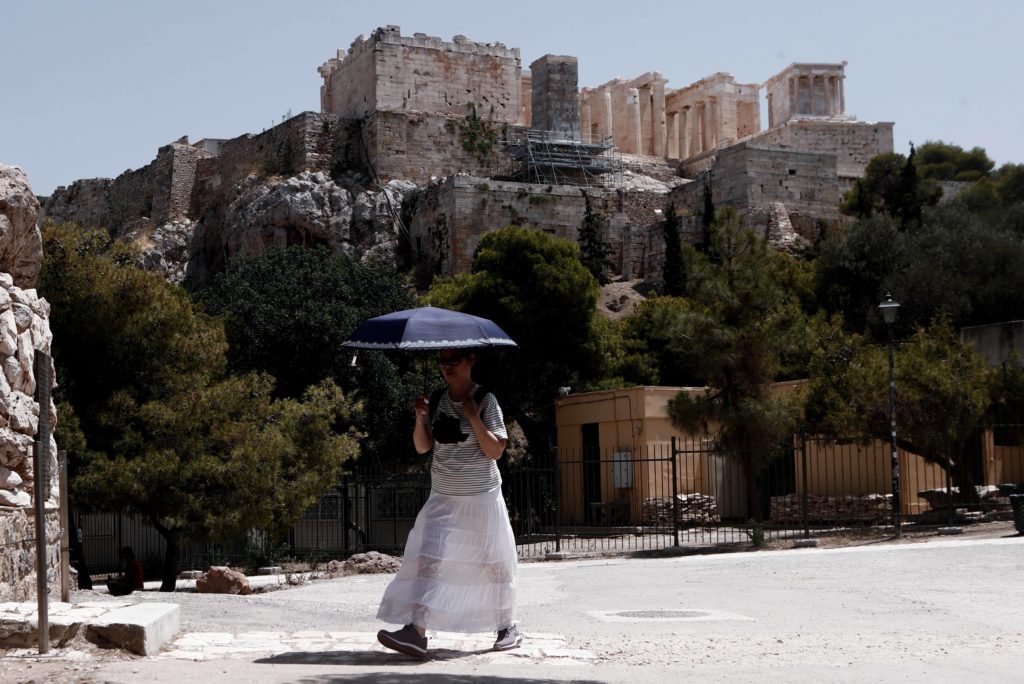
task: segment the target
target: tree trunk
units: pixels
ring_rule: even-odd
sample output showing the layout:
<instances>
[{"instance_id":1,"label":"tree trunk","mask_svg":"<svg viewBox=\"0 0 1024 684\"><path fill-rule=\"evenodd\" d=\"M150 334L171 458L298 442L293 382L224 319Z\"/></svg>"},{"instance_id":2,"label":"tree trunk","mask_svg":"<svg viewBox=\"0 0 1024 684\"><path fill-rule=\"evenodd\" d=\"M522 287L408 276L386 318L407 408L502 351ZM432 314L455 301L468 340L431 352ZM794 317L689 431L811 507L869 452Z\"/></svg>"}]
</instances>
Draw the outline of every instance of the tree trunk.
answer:
<instances>
[{"instance_id":1,"label":"tree trunk","mask_svg":"<svg viewBox=\"0 0 1024 684\"><path fill-rule=\"evenodd\" d=\"M749 450L745 450L742 454L741 459L747 502L748 511L750 518L758 522L763 521L763 513L761 503L761 494L754 471L753 457Z\"/></svg>"},{"instance_id":2,"label":"tree trunk","mask_svg":"<svg viewBox=\"0 0 1024 684\"><path fill-rule=\"evenodd\" d=\"M177 565L179 548L177 531L163 525L155 516L151 516L151 522L164 539L166 544L165 554L161 574L162 583L160 588L160 592L172 592L176 591Z\"/></svg>"}]
</instances>

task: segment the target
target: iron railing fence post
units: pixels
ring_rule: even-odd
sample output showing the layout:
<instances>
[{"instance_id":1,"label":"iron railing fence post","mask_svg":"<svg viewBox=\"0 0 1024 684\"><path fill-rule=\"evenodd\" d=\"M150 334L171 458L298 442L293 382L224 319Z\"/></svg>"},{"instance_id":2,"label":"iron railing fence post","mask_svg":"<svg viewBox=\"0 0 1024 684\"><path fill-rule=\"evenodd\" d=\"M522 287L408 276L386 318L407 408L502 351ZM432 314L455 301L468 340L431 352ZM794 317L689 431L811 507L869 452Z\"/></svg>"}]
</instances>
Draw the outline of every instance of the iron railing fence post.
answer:
<instances>
[{"instance_id":1,"label":"iron railing fence post","mask_svg":"<svg viewBox=\"0 0 1024 684\"><path fill-rule=\"evenodd\" d=\"M556 450L553 456L553 467L552 478L555 491L551 494L554 508L555 536L555 552L561 552L561 505L562 491L560 486L561 464L559 452Z\"/></svg>"},{"instance_id":2,"label":"iron railing fence post","mask_svg":"<svg viewBox=\"0 0 1024 684\"><path fill-rule=\"evenodd\" d=\"M809 494L806 434L802 428L799 433L801 447L802 489L802 522L804 530L804 539L810 539L809 522Z\"/></svg>"},{"instance_id":3,"label":"iron railing fence post","mask_svg":"<svg viewBox=\"0 0 1024 684\"><path fill-rule=\"evenodd\" d=\"M679 547L679 510L677 470L677 437L672 435L670 444L671 448L672 500L673 530L673 547Z\"/></svg>"}]
</instances>

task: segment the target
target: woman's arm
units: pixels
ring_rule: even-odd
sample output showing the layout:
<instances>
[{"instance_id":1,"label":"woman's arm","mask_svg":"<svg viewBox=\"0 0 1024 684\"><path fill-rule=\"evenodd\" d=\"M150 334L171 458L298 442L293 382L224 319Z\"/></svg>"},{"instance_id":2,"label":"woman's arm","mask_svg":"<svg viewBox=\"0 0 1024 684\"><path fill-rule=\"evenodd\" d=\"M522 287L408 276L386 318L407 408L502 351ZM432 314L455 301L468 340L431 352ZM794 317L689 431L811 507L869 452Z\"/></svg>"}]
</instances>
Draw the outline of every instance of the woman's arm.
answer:
<instances>
[{"instance_id":1,"label":"woman's arm","mask_svg":"<svg viewBox=\"0 0 1024 684\"><path fill-rule=\"evenodd\" d=\"M426 395L422 395L417 398L414 409L415 413L415 425L413 435L414 444L416 451L420 454L424 454L428 452L433 448L434 442L433 438L426 424L429 411L429 397Z\"/></svg>"},{"instance_id":2,"label":"woman's arm","mask_svg":"<svg viewBox=\"0 0 1024 684\"><path fill-rule=\"evenodd\" d=\"M496 461L500 459L504 451L507 440L496 436L483 422L480 415L481 407L471 396L462 402L463 411L470 423L484 456Z\"/></svg>"}]
</instances>

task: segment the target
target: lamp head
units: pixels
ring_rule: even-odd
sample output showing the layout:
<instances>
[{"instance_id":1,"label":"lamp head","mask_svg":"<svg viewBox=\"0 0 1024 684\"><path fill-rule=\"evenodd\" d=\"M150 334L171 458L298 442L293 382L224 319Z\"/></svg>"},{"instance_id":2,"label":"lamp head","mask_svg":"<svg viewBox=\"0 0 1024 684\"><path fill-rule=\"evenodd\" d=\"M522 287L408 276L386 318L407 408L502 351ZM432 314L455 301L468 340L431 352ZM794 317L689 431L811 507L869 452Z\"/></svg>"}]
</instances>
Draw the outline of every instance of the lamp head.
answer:
<instances>
[{"instance_id":1,"label":"lamp head","mask_svg":"<svg viewBox=\"0 0 1024 684\"><path fill-rule=\"evenodd\" d=\"M885 299L878 306L884 320L887 325L891 325L895 323L900 304L891 298L893 297L888 292Z\"/></svg>"}]
</instances>

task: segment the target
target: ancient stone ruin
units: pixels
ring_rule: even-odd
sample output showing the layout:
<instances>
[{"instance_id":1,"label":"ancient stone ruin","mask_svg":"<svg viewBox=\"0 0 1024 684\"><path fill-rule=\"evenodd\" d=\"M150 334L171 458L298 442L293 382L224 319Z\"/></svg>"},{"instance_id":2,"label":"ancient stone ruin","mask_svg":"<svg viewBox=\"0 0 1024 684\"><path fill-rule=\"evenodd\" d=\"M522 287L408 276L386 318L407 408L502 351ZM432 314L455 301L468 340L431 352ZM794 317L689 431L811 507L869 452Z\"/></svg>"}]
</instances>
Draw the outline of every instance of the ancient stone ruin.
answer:
<instances>
[{"instance_id":1,"label":"ancient stone ruin","mask_svg":"<svg viewBox=\"0 0 1024 684\"><path fill-rule=\"evenodd\" d=\"M659 227L670 204L683 215L683 239L700 240L698 226L707 191L716 206L733 205L749 224L779 248L799 251L828 223L839 219L838 202L874 155L892 150L892 122L864 123L845 112L845 63L795 63L762 83L739 82L729 73L715 73L677 89L658 71L580 88L576 57L548 54L523 67L519 49L457 36L448 41L418 33L404 37L396 25L360 37L319 66L321 112L304 112L260 134L190 143L186 137L159 149L152 164L112 179L90 179L57 189L44 205L47 218L103 227L140 245L142 264L163 271L170 280L201 286L233 256L256 253L272 245L321 245L365 259L393 259L399 266L449 274L467 270L482 234L512 224L576 239L586 202L604 218L603 235L619 276L659 281L664 250ZM762 92L767 105L767 128L761 126Z\"/></svg>"},{"instance_id":2,"label":"ancient stone ruin","mask_svg":"<svg viewBox=\"0 0 1024 684\"><path fill-rule=\"evenodd\" d=\"M33 286L41 264L42 245L37 223L39 204L21 168L0 164L0 362L4 371L0 374L0 548L0 601L22 601L34 596L36 589L36 544L33 445L38 429L40 406L35 400L34 351L39 350L50 353L52 338L49 325L49 304L38 296ZM60 527L58 513L59 487L56 442L50 437L45 508L46 550L49 586L56 589L60 544ZM56 421L56 410L52 403L45 408L52 424Z\"/></svg>"}]
</instances>

